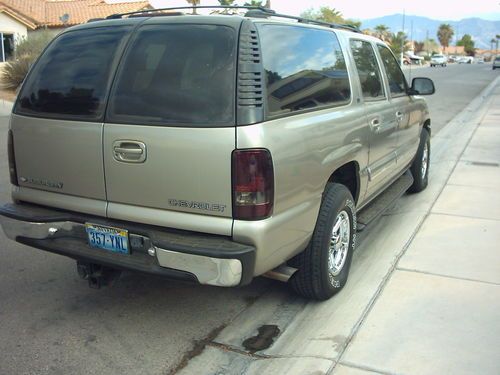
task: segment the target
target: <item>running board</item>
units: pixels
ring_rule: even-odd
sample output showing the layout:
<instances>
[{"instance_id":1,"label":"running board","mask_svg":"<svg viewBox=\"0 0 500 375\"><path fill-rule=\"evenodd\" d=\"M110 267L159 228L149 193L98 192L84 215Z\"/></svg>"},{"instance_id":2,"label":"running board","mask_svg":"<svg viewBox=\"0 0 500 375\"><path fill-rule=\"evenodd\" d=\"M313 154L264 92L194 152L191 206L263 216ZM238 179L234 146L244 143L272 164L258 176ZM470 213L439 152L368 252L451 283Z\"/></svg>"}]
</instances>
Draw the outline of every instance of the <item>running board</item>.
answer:
<instances>
[{"instance_id":1,"label":"running board","mask_svg":"<svg viewBox=\"0 0 500 375\"><path fill-rule=\"evenodd\" d=\"M360 232L364 230L369 224L379 217L398 199L406 192L413 183L413 178L410 172L408 171L404 174L391 185L387 189L364 208L361 211L357 216L357 231Z\"/></svg>"}]
</instances>

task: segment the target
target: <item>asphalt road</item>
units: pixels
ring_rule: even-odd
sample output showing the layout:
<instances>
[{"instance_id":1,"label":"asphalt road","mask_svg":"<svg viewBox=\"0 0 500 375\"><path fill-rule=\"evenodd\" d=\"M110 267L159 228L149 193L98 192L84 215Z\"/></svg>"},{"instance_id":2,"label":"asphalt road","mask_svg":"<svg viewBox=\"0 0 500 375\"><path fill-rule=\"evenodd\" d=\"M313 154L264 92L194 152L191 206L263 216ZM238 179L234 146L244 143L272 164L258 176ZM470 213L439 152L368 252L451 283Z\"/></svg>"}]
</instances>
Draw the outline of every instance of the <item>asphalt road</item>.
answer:
<instances>
[{"instance_id":1,"label":"asphalt road","mask_svg":"<svg viewBox=\"0 0 500 375\"><path fill-rule=\"evenodd\" d=\"M430 78L435 82L436 92L433 96L426 96L431 116L432 124L432 132L434 136L461 110L487 86L494 78L498 76L498 70L493 71L490 64L453 64L446 67L417 67L405 68L405 73L411 85L411 78L418 77L426 77Z\"/></svg>"},{"instance_id":2,"label":"asphalt road","mask_svg":"<svg viewBox=\"0 0 500 375\"><path fill-rule=\"evenodd\" d=\"M268 289L287 291L286 285L270 280L259 278L248 287L235 289L221 289L181 283L133 274L124 274L117 284L107 289L97 290L90 289L77 276L74 261L13 243L0 232L0 374L167 374L181 362L183 357L195 354L192 350L256 301ZM437 93L429 98L434 135L484 88L499 72L492 72L490 65L457 65L444 68L420 68L412 70L412 76L427 76L435 81ZM9 192L5 135L8 121L7 116L0 116L0 189L0 202L9 201Z\"/></svg>"}]
</instances>

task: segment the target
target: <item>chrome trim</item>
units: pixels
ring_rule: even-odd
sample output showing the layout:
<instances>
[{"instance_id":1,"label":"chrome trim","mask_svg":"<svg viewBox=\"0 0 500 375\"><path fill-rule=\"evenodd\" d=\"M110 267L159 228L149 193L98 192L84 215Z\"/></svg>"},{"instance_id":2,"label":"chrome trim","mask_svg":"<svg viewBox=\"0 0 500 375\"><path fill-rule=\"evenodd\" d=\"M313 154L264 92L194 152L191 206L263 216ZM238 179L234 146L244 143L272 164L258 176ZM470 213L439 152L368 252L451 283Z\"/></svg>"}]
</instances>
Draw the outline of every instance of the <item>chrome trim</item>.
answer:
<instances>
[{"instance_id":1,"label":"chrome trim","mask_svg":"<svg viewBox=\"0 0 500 375\"><path fill-rule=\"evenodd\" d=\"M193 274L197 277L199 284L205 284L226 287L235 286L240 283L242 275L242 264L240 260L236 259L223 259L191 254L182 253L156 247L157 258L160 266L185 271Z\"/></svg>"},{"instance_id":2,"label":"chrome trim","mask_svg":"<svg viewBox=\"0 0 500 375\"><path fill-rule=\"evenodd\" d=\"M0 224L2 227L5 234L9 239L16 240L16 237L23 237L35 239L42 239L55 238L65 234L60 231L66 231L64 232L72 231L76 229L84 229L84 225L68 221L60 222L39 223L37 222L27 222L9 218L4 216L0 216Z\"/></svg>"}]
</instances>

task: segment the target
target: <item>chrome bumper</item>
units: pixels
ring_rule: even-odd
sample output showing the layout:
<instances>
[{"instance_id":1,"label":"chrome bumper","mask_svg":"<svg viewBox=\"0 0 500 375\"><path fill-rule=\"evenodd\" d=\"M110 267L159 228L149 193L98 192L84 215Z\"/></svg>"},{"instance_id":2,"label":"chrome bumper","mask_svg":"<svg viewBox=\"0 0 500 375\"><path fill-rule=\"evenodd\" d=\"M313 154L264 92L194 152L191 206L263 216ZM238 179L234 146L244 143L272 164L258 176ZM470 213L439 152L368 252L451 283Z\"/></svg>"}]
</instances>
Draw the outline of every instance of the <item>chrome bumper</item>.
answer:
<instances>
[{"instance_id":1,"label":"chrome bumper","mask_svg":"<svg viewBox=\"0 0 500 375\"><path fill-rule=\"evenodd\" d=\"M194 275L200 284L228 287L239 285L242 279L243 269L242 262L238 259L233 259L219 258L201 255L186 253L163 248L152 244L148 252L149 256L155 257L159 266L175 270L187 272ZM29 222L0 215L0 224L7 237L16 241L19 237L34 240L47 240L59 238L75 238L75 234L85 234L85 224L69 221L47 222ZM85 244L81 247L87 247L89 252L94 251L99 251ZM117 257L122 257L127 255L113 254ZM140 236L148 240L148 243L153 243L147 237Z\"/></svg>"}]
</instances>

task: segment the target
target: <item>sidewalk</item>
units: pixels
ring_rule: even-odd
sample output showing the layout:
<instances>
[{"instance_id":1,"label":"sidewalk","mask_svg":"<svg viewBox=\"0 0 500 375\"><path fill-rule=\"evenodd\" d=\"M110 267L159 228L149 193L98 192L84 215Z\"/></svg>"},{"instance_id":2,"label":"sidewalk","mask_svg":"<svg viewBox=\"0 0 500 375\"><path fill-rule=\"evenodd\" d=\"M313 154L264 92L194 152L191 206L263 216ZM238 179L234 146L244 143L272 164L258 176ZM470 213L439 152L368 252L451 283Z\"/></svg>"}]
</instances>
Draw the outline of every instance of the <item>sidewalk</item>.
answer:
<instances>
[{"instance_id":1,"label":"sidewalk","mask_svg":"<svg viewBox=\"0 0 500 375\"><path fill-rule=\"evenodd\" d=\"M431 154L430 184L424 192L405 196L378 222L355 253L349 281L342 293L323 303L308 302L292 296L283 288L276 287L245 311L215 337L208 338L203 352L190 360L177 374L312 374L358 375L381 374L500 374L500 198L498 194L500 185L500 78L498 78L432 139ZM244 340L255 335L262 325L276 325L281 332L268 349L249 354L242 344Z\"/></svg>"}]
</instances>

